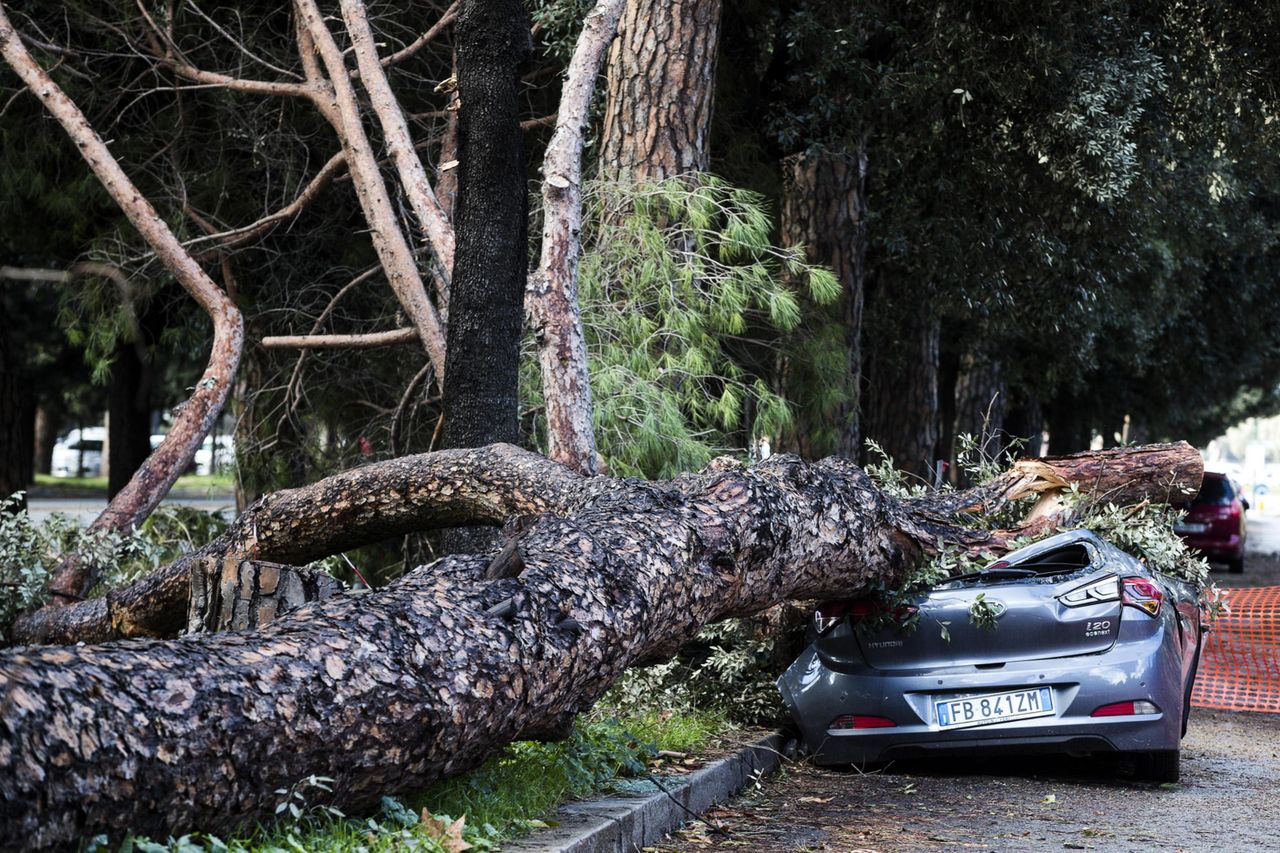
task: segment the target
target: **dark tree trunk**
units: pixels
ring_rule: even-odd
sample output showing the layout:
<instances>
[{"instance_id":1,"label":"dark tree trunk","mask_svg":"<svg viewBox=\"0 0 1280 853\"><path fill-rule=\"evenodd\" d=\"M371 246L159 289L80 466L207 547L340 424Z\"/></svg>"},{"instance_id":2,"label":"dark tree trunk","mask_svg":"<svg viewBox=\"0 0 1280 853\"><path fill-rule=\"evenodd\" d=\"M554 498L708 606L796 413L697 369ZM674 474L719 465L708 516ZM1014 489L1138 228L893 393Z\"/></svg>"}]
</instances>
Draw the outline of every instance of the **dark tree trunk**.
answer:
<instances>
[{"instance_id":1,"label":"dark tree trunk","mask_svg":"<svg viewBox=\"0 0 1280 853\"><path fill-rule=\"evenodd\" d=\"M1043 411L1038 397L1025 393L1019 400L1008 408L1005 417L1005 432L1009 438L1021 440L1020 448L1010 455L1027 455L1033 456L1041 454L1042 435L1044 428L1044 420Z\"/></svg>"},{"instance_id":2,"label":"dark tree trunk","mask_svg":"<svg viewBox=\"0 0 1280 853\"><path fill-rule=\"evenodd\" d=\"M931 483L941 430L938 387L940 328L938 320L928 317L927 305L908 307L918 315L904 318L901 337L895 340L882 332L867 360L866 402L863 407L864 435L878 442L901 469Z\"/></svg>"},{"instance_id":3,"label":"dark tree trunk","mask_svg":"<svg viewBox=\"0 0 1280 853\"><path fill-rule=\"evenodd\" d=\"M50 475L52 471L52 456L62 415L61 409L46 401L38 405L36 411L34 430L34 469L36 474Z\"/></svg>"},{"instance_id":4,"label":"dark tree trunk","mask_svg":"<svg viewBox=\"0 0 1280 853\"><path fill-rule=\"evenodd\" d=\"M709 164L709 139L722 0L628 0L608 60L608 94L600 162L601 175L613 180L658 181L690 172L706 170Z\"/></svg>"},{"instance_id":5,"label":"dark tree trunk","mask_svg":"<svg viewBox=\"0 0 1280 853\"><path fill-rule=\"evenodd\" d=\"M788 598L840 596L900 581L917 557L942 543L1000 551L1025 530L973 532L944 519L1077 482L1121 501L1183 499L1198 490L1204 466L1198 452L1184 443L1021 463L986 487L903 502L879 493L860 469L840 458L809 465L782 455L749 469L728 463L666 483L579 477L563 467L511 446L436 453L366 466L291 493L269 496L232 534L241 547L266 548L304 560L413 521L426 527L536 515L496 557L455 555L416 570L382 592L312 603L255 630L84 646L13 649L0 654L0 849L69 846L79 837L106 831L118 839L127 829L160 837L197 829L224 834L271 815L282 789L313 773L335 778L334 804L350 813L476 765L509 741L554 733L592 704L630 664L675 650L713 620L760 611Z\"/></svg>"},{"instance_id":6,"label":"dark tree trunk","mask_svg":"<svg viewBox=\"0 0 1280 853\"><path fill-rule=\"evenodd\" d=\"M784 164L784 191L781 224L784 245L804 245L809 262L832 267L843 285L843 294L839 307L849 357L846 377L848 402L834 412L800 412L797 421L798 444L803 448L810 444L804 436L827 424L812 424L814 415L837 424L836 455L856 460L860 451L859 402L861 383L861 343L866 245L866 183L867 165L865 151L852 154L818 150L789 157Z\"/></svg>"},{"instance_id":7,"label":"dark tree trunk","mask_svg":"<svg viewBox=\"0 0 1280 853\"><path fill-rule=\"evenodd\" d=\"M152 370L140 346L133 343L122 343L118 348L112 365L108 397L108 499L112 498L125 487L150 453L150 405L152 378Z\"/></svg>"},{"instance_id":8,"label":"dark tree trunk","mask_svg":"<svg viewBox=\"0 0 1280 853\"><path fill-rule=\"evenodd\" d=\"M34 478L36 400L32 384L25 375L17 346L6 322L0 322L0 501L6 501L14 492L25 491ZM20 505L25 507L25 498Z\"/></svg>"},{"instance_id":9,"label":"dark tree trunk","mask_svg":"<svg viewBox=\"0 0 1280 853\"><path fill-rule=\"evenodd\" d=\"M1060 394L1049 406L1047 414L1050 450L1054 453L1070 453L1082 451L1089 447L1092 436L1090 413L1078 396Z\"/></svg>"},{"instance_id":10,"label":"dark tree trunk","mask_svg":"<svg viewBox=\"0 0 1280 853\"><path fill-rule=\"evenodd\" d=\"M445 384L443 442L450 447L470 447L518 438L517 403L517 370L525 285L528 269L526 165L520 125L519 68L530 50L527 14L519 0L496 2L465 1L457 25L459 111L458 140L459 151L455 270L451 288Z\"/></svg>"},{"instance_id":11,"label":"dark tree trunk","mask_svg":"<svg viewBox=\"0 0 1280 853\"><path fill-rule=\"evenodd\" d=\"M444 417L442 441L444 447L475 447L495 442L518 442L518 365L528 264L527 220L528 212L526 165L520 119L520 67L531 51L528 16L521 0L464 0L455 29L460 108L458 114L458 192L455 227L457 244L450 292L446 371L442 397ZM446 545L452 550L468 550L492 540L484 531L452 535Z\"/></svg>"},{"instance_id":12,"label":"dark tree trunk","mask_svg":"<svg viewBox=\"0 0 1280 853\"><path fill-rule=\"evenodd\" d=\"M953 435L958 443L960 435L968 434L976 440L978 452L985 458L995 460L1005 443L1004 430L1004 416L1007 392L1000 361L991 354L976 348L971 348L961 355L954 391L954 418ZM955 452L960 451L957 443Z\"/></svg>"}]
</instances>

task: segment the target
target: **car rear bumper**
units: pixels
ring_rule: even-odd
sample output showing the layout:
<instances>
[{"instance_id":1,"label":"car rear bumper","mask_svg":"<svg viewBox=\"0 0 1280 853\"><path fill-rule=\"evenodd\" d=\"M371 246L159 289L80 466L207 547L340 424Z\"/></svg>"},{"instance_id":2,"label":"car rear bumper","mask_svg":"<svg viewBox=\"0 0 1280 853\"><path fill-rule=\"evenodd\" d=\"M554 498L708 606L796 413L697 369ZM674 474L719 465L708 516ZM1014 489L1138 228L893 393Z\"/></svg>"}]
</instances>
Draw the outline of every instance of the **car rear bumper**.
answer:
<instances>
[{"instance_id":1,"label":"car rear bumper","mask_svg":"<svg viewBox=\"0 0 1280 853\"><path fill-rule=\"evenodd\" d=\"M1119 641L1109 652L1048 660L1011 662L998 668L952 667L919 672L879 671L863 666L836 671L811 646L777 682L785 702L800 727L805 744L818 764L860 763L928 755L1001 752L1086 754L1094 752L1168 750L1177 748L1181 736L1182 684L1179 654L1160 628L1147 638L1131 642ZM1053 694L1054 715L962 729L940 729L935 716L935 699L1047 686ZM1154 701L1159 713L1117 717L1091 717L1099 706L1132 700ZM828 729L835 718L848 713L887 717L898 724L892 728Z\"/></svg>"},{"instance_id":2,"label":"car rear bumper","mask_svg":"<svg viewBox=\"0 0 1280 853\"><path fill-rule=\"evenodd\" d=\"M1187 545L1201 552L1208 558L1212 560L1231 560L1243 558L1244 553L1244 539L1242 535L1236 534L1224 537L1194 534L1180 534Z\"/></svg>"}]
</instances>

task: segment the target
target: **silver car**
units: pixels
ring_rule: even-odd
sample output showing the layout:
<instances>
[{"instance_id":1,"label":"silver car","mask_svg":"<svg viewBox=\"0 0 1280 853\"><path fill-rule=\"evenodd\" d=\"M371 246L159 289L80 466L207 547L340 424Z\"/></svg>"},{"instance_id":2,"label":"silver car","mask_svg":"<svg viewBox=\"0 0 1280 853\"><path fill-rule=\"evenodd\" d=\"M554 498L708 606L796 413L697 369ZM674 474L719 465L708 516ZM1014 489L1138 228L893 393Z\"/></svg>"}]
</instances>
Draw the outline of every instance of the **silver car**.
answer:
<instances>
[{"instance_id":1,"label":"silver car","mask_svg":"<svg viewBox=\"0 0 1280 853\"><path fill-rule=\"evenodd\" d=\"M1138 777L1167 783L1179 779L1179 743L1185 732L1203 627L1199 591L1187 582L1156 573L1091 532L1080 530L1059 534L1012 553L982 572L953 578L910 600L887 619L884 605L872 600L823 603L816 612L812 643L776 683L810 753L819 764L863 764L901 758L998 752L1090 754L1112 752L1135 753ZM914 631L899 627L903 621L914 622Z\"/></svg>"}]
</instances>

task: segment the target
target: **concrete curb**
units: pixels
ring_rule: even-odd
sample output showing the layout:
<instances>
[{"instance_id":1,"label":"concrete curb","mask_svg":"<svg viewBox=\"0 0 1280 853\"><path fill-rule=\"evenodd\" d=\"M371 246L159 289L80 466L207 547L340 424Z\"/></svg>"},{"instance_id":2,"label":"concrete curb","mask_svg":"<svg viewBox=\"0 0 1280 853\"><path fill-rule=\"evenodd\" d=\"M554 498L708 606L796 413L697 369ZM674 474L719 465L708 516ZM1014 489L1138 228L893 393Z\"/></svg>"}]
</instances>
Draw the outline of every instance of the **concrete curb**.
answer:
<instances>
[{"instance_id":1,"label":"concrete curb","mask_svg":"<svg viewBox=\"0 0 1280 853\"><path fill-rule=\"evenodd\" d=\"M511 853L632 853L660 841L667 833L683 824L691 814L700 814L715 804L726 801L746 786L757 773L773 771L779 766L785 739L781 733L774 733L726 758L720 759L686 776L661 780L670 795L661 791L631 796L616 796L561 806L556 815L557 826L539 831L500 848Z\"/></svg>"}]
</instances>

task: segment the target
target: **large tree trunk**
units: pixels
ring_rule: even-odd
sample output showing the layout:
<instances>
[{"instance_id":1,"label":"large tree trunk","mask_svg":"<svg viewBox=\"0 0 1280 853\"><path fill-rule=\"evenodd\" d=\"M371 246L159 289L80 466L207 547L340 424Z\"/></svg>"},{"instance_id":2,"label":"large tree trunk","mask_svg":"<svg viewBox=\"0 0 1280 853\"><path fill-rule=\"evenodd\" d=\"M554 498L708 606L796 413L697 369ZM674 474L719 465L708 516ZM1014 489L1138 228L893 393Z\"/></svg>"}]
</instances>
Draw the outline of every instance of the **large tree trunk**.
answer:
<instances>
[{"instance_id":1,"label":"large tree trunk","mask_svg":"<svg viewBox=\"0 0 1280 853\"><path fill-rule=\"evenodd\" d=\"M612 180L659 181L692 171L705 171L709 164L709 140L722 0L627 0L608 62L608 94L600 162L601 174Z\"/></svg>"},{"instance_id":2,"label":"large tree trunk","mask_svg":"<svg viewBox=\"0 0 1280 853\"><path fill-rule=\"evenodd\" d=\"M457 245L450 300L446 374L442 392L443 418L442 444L446 447L476 447L496 441L518 442L518 381L519 351L528 268L526 164L520 118L520 67L531 51L528 18L521 0L463 0L456 28L459 108L459 183L456 222ZM458 533L446 543L452 550L471 550L492 538L480 532Z\"/></svg>"},{"instance_id":3,"label":"large tree trunk","mask_svg":"<svg viewBox=\"0 0 1280 853\"><path fill-rule=\"evenodd\" d=\"M864 273L866 249L866 178L867 166L865 153L847 154L823 150L794 155L784 162L784 191L781 224L784 245L792 246L804 244L808 262L832 267L843 285L843 295L839 305L849 358L846 379L849 400L839 411L818 413L822 418L835 418L839 433L836 454L856 461L860 451L859 401L861 382L861 333L864 296ZM813 427L805 421L812 413L800 412L796 431L802 435Z\"/></svg>"},{"instance_id":4,"label":"large tree trunk","mask_svg":"<svg viewBox=\"0 0 1280 853\"><path fill-rule=\"evenodd\" d=\"M975 533L944 517L980 506L997 509L1020 497L1076 482L1122 500L1185 498L1199 488L1202 462L1188 444L1143 447L1055 460L1026 460L990 486L915 501L894 500L877 491L860 468L837 458L810 465L791 457L774 457L750 470L725 462L668 483L582 478L536 455L503 446L478 451L447 451L348 472L267 502L252 529L259 546L273 538L289 539L301 518L310 537L327 538L323 548L342 548L359 532L385 531L412 514L424 526L542 513L496 557L454 555L412 572L392 588L314 603L250 632L198 635L175 641L136 640L97 646L17 649L0 653L0 848L68 846L79 836L130 829L160 837L197 828L224 834L269 815L278 798L274 793L311 773L335 778L334 804L350 812L467 769L511 740L561 733L575 714L588 708L631 663L671 652L710 621L749 614L788 598L843 596L877 585L898 583L919 555L944 543L999 551L1016 532ZM304 536L295 556L315 555L321 539ZM385 488L386 477L405 484L403 506ZM411 485L416 467L432 470L417 490Z\"/></svg>"},{"instance_id":5,"label":"large tree trunk","mask_svg":"<svg viewBox=\"0 0 1280 853\"><path fill-rule=\"evenodd\" d=\"M537 344L548 428L548 457L586 474L600 472L593 422L593 410L584 333L578 297L578 266L582 220L582 147L596 78L607 47L614 36L624 0L601 0L588 16L574 52L562 92L555 130L544 157L543 206L544 225L539 268L529 281L528 310Z\"/></svg>"},{"instance_id":6,"label":"large tree trunk","mask_svg":"<svg viewBox=\"0 0 1280 853\"><path fill-rule=\"evenodd\" d=\"M870 354L867 364L867 401L863 407L864 435L878 442L901 469L932 484L941 429L938 388L940 326L938 321L929 317L927 306L917 306L906 309L923 312L923 316L906 318L901 339L891 341L883 332Z\"/></svg>"}]
</instances>

